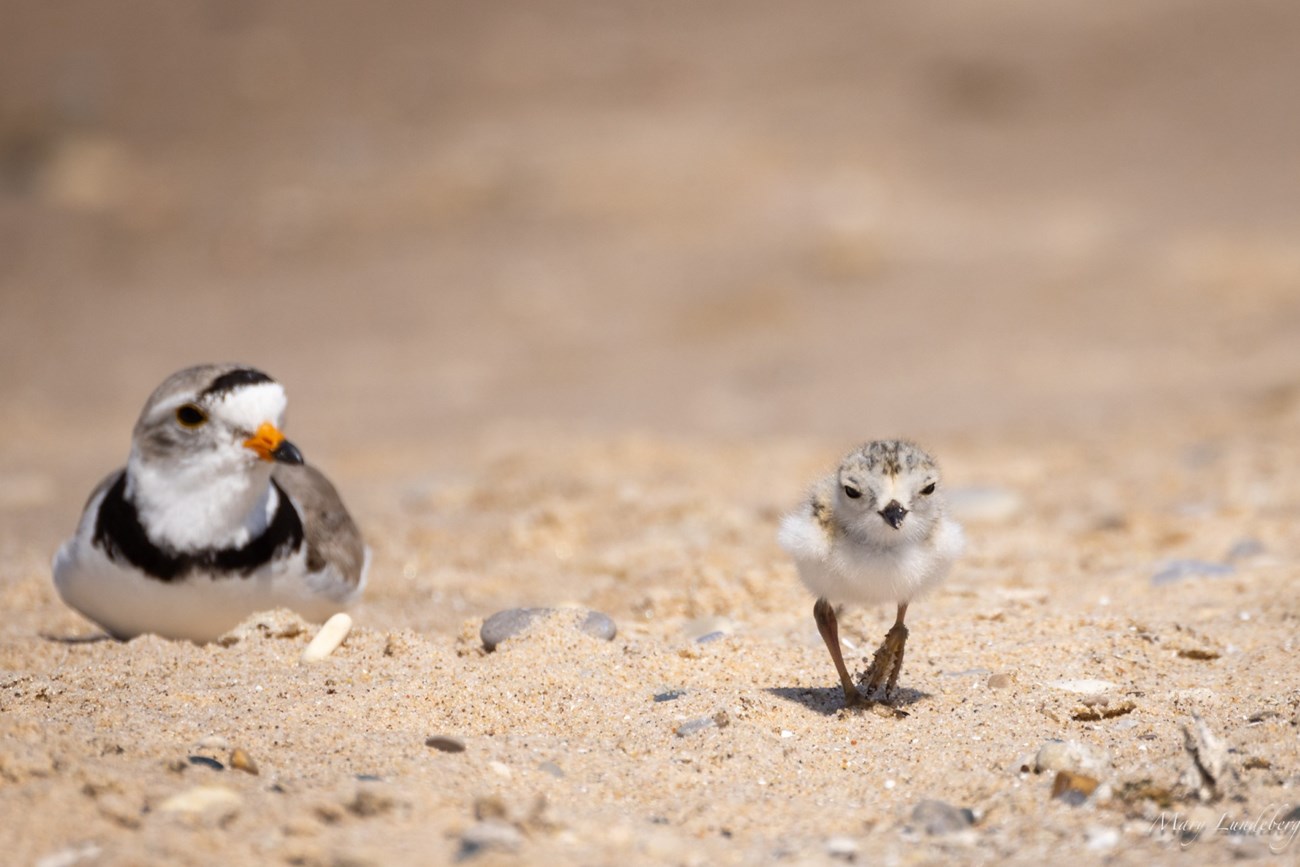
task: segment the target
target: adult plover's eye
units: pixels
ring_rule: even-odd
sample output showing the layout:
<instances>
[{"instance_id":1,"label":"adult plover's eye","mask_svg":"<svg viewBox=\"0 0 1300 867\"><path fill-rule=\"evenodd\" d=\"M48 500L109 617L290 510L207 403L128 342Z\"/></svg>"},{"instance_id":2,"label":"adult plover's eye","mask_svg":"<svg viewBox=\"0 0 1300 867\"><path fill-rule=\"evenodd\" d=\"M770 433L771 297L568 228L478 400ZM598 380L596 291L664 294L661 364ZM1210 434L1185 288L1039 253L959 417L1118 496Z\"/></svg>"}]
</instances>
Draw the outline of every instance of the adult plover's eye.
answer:
<instances>
[{"instance_id":1,"label":"adult plover's eye","mask_svg":"<svg viewBox=\"0 0 1300 867\"><path fill-rule=\"evenodd\" d=\"M846 484L843 488L845 495L852 499L856 499L862 497L862 491L847 485Z\"/></svg>"},{"instance_id":2,"label":"adult plover's eye","mask_svg":"<svg viewBox=\"0 0 1300 867\"><path fill-rule=\"evenodd\" d=\"M936 487L935 483L931 483L920 490L920 494L925 495L929 495L934 493Z\"/></svg>"},{"instance_id":3,"label":"adult plover's eye","mask_svg":"<svg viewBox=\"0 0 1300 867\"><path fill-rule=\"evenodd\" d=\"M184 404L176 410L176 418L179 424L187 428L196 428L207 422L208 418L207 414L199 407L193 404Z\"/></svg>"}]
</instances>

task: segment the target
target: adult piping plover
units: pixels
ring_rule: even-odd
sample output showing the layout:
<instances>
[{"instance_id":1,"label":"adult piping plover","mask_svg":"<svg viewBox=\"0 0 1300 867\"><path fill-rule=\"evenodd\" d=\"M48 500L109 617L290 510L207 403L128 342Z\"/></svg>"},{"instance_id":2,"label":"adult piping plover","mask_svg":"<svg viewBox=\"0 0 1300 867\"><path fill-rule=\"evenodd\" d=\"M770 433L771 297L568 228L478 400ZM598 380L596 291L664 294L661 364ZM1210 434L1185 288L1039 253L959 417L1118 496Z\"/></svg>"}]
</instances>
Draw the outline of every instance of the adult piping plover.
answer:
<instances>
[{"instance_id":1,"label":"adult piping plover","mask_svg":"<svg viewBox=\"0 0 1300 867\"><path fill-rule=\"evenodd\" d=\"M845 457L836 472L817 482L805 504L784 518L777 537L780 545L794 558L802 582L818 596L813 614L839 675L848 704L864 702L883 683L886 699L895 686L901 669L908 631L903 621L910 601L940 583L965 546L961 527L946 514L939 470L932 458L912 442L885 440L867 443ZM864 676L865 694L858 691L842 659L834 603L844 602L863 604L897 603L897 617Z\"/></svg>"},{"instance_id":2,"label":"adult piping plover","mask_svg":"<svg viewBox=\"0 0 1300 867\"><path fill-rule=\"evenodd\" d=\"M64 602L123 640L145 632L203 643L215 639L253 612L283 606L317 622L343 609L362 593L370 554L334 488L321 473L304 463L301 453L279 430L286 404L284 389L266 374L242 365L200 365L173 374L151 394L135 427L128 464L105 479L91 494L75 535L63 544L53 560L54 583Z\"/></svg>"}]
</instances>

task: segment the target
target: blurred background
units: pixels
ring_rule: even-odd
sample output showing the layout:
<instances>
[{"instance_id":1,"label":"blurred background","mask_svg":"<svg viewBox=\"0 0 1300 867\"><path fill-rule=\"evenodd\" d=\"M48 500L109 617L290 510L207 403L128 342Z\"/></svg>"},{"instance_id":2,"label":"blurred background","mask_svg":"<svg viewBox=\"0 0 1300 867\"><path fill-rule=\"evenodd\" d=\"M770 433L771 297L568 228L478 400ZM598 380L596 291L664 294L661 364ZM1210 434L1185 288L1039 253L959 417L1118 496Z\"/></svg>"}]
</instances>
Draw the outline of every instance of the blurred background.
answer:
<instances>
[{"instance_id":1,"label":"blurred background","mask_svg":"<svg viewBox=\"0 0 1300 867\"><path fill-rule=\"evenodd\" d=\"M1300 7L1288 2L825 2L812 7L773 2L314 2L140 0L130 4L6 0L0 6L0 327L0 506L16 522L49 505L61 535L92 482L125 456L130 426L149 391L172 370L202 360L239 360L265 368L289 387L293 433L312 458L385 442L417 448L503 429L524 439L539 427L735 441L810 435L844 443L884 435L996 437L1005 431L1094 432L1129 418L1295 398L1300 358Z\"/></svg>"}]
</instances>

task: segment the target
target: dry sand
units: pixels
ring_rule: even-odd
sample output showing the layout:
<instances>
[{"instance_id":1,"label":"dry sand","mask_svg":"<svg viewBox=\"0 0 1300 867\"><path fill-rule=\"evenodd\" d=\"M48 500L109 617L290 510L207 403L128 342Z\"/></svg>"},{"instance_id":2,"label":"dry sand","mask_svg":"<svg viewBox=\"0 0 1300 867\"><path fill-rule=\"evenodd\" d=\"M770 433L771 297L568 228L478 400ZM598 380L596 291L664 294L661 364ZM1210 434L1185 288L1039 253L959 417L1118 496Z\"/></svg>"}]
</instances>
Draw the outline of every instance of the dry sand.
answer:
<instances>
[{"instance_id":1,"label":"dry sand","mask_svg":"<svg viewBox=\"0 0 1300 867\"><path fill-rule=\"evenodd\" d=\"M389 12L325 3L307 21L280 4L86 4L74 16L40 3L13 7L0 31L0 419L0 860L15 864L824 863L1296 861L1300 523L1300 258L1295 254L1297 13L1286 4L986 3L828 6L815 20L785 4L665 4L648 13L596 4L392 4ZM346 644L319 664L298 664L315 627L283 613L254 619L225 645L107 640L55 597L47 564L94 482L124 458L133 417L152 386L178 366L230 357L262 366L288 385L293 439L336 480L375 551L370 585ZM806 595L773 538L779 516L857 440L902 434L920 438L941 459L972 544L945 587L914 605L898 714L845 710ZM606 643L575 630L566 612L485 654L477 630L493 611L518 606L578 606L610 614L619 634ZM1053 798L1056 769L1035 773L1035 755L1053 739L1083 744L1092 796ZM847 609L841 625L857 666L889 627L891 611ZM1188 733L1215 785L1188 785Z\"/></svg>"}]
</instances>

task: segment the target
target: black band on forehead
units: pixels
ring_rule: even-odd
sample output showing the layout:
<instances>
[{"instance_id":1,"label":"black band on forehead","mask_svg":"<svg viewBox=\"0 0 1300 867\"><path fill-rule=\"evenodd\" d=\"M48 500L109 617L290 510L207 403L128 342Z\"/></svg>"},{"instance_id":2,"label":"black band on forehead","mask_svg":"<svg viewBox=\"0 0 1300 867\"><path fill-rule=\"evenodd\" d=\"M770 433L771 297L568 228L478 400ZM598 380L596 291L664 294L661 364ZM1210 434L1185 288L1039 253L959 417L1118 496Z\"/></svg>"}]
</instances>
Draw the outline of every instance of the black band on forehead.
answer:
<instances>
[{"instance_id":1,"label":"black band on forehead","mask_svg":"<svg viewBox=\"0 0 1300 867\"><path fill-rule=\"evenodd\" d=\"M205 397L226 393L240 386L274 382L271 377L260 371L250 368L238 368L218 377L198 396Z\"/></svg>"}]
</instances>

